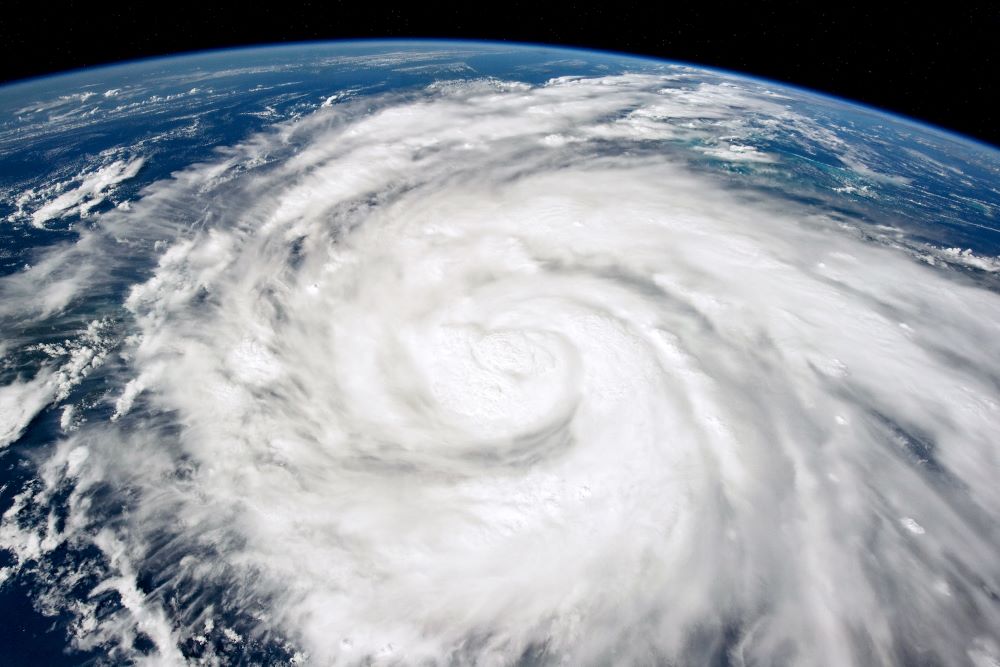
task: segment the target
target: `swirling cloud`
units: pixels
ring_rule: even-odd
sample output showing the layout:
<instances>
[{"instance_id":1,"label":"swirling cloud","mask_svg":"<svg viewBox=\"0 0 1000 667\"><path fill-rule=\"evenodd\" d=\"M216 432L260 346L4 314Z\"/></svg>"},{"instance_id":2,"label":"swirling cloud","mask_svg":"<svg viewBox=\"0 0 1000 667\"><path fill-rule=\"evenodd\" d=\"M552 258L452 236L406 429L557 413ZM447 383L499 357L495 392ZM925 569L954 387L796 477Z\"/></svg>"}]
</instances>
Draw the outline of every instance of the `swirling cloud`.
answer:
<instances>
[{"instance_id":1,"label":"swirling cloud","mask_svg":"<svg viewBox=\"0 0 1000 667\"><path fill-rule=\"evenodd\" d=\"M553 663L868 664L996 660L1000 611L998 454L1000 363L1000 296L898 249L868 242L840 217L695 170L689 154L655 140L726 131L750 108L803 125L777 98L726 84L673 89L665 76L565 77L541 86L483 80L323 108L152 187L129 211L113 211L74 256L101 262L100 248L126 239L135 253L167 247L124 303L136 326L108 422L83 426L55 449L30 500L39 505L69 486L68 518L30 552L14 507L5 520L4 543L27 559L63 543L97 549L92 605L77 607L76 645L113 647L116 656L214 660L269 644L312 664ZM716 153L766 165L774 158L735 139ZM113 590L121 604L101 602Z\"/></svg>"}]
</instances>

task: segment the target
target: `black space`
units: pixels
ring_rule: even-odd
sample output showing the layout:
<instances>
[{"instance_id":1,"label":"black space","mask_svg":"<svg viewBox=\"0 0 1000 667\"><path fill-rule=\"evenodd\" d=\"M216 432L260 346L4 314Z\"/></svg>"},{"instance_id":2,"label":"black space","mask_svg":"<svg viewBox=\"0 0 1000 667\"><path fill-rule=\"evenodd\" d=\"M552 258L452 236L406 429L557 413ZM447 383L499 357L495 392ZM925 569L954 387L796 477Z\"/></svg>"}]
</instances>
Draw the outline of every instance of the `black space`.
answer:
<instances>
[{"instance_id":1,"label":"black space","mask_svg":"<svg viewBox=\"0 0 1000 667\"><path fill-rule=\"evenodd\" d=\"M617 50L718 67L787 82L870 104L1000 145L1000 117L997 66L1000 62L1000 5L995 3L929 2L920 10L918 3L852 2L733 2L729 3L614 0L608 2L559 4L513 0L456 4L426 3L389 4L367 0L313 2L273 1L233 4L179 1L109 4L70 0L55 4L18 1L5 3L0 25L0 80L4 81L127 59L227 46L323 39L389 37L442 37L537 42Z\"/></svg>"}]
</instances>

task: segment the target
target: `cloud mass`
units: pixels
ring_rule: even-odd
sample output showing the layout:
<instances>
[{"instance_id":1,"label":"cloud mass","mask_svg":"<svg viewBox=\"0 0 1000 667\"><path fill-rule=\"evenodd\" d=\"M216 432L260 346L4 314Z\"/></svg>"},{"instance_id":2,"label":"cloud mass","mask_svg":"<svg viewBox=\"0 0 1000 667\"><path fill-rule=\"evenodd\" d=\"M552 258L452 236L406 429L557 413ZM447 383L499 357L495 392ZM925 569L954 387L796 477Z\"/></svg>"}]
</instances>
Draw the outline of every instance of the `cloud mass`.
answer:
<instances>
[{"instance_id":1,"label":"cloud mass","mask_svg":"<svg viewBox=\"0 0 1000 667\"><path fill-rule=\"evenodd\" d=\"M16 556L2 578L33 566L52 608L70 614L75 648L101 647L115 660L224 663L267 647L306 664L994 664L1000 656L1000 496L997 436L1000 431L1000 298L996 291L898 245L872 242L849 215L737 184L696 167L691 153L743 167L780 169L780 157L751 142L739 122L749 112L766 114L821 142L834 140L784 105L782 97L721 83L674 89L671 75L637 74L561 78L539 85L486 79L333 104L254 137L150 187L126 210L109 210L76 246L57 249L40 269L52 273L60 257L92 281L111 263L146 257L148 267L124 299L121 359L108 373L107 420L75 424L37 462L38 478L3 516L0 544ZM39 411L69 370L49 360L38 375L0 389L0 405ZM67 364L104 360L110 344L66 351ZM34 217L82 204L88 180ZM0 437L13 440L31 416L5 411ZM693 141L712 133L713 147L664 151L659 141ZM116 162L94 196L143 164ZM81 554L70 569L38 564L62 549ZM5 281L3 294L23 294L25 277ZM88 592L77 601L59 596L77 585ZM13 318L47 317L6 305ZM53 517L32 526L29 512Z\"/></svg>"}]
</instances>

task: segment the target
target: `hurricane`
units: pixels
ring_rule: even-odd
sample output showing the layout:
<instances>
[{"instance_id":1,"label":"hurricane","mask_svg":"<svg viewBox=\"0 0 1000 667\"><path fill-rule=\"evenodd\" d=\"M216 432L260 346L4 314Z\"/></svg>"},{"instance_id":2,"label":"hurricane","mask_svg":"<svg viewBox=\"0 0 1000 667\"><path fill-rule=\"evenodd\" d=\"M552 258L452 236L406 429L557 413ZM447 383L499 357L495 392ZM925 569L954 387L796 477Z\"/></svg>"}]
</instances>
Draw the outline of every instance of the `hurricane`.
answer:
<instances>
[{"instance_id":1,"label":"hurricane","mask_svg":"<svg viewBox=\"0 0 1000 667\"><path fill-rule=\"evenodd\" d=\"M814 141L835 139L784 105L780 93L723 82L683 87L684 73L625 72L600 76L557 76L540 83L485 77L349 98L275 124L157 181L0 284L5 349L23 345L82 300L102 308L54 363L36 346L37 366L0 390L5 442L15 442L37 412L60 401L89 373L101 374L105 387L89 404L103 417L80 418L84 407L61 407L62 432L22 462L32 473L3 515L0 543L12 556L1 578L33 576L39 605L64 618L75 650L102 650L110 662L240 664L797 664L994 664L1000 654L1000 457L1000 301L990 265L974 275L902 242L877 242L857 213L741 183L699 166L692 153L780 175L781 161L740 137L747 113L766 114ZM143 163L117 158L116 178L134 175Z\"/></svg>"}]
</instances>

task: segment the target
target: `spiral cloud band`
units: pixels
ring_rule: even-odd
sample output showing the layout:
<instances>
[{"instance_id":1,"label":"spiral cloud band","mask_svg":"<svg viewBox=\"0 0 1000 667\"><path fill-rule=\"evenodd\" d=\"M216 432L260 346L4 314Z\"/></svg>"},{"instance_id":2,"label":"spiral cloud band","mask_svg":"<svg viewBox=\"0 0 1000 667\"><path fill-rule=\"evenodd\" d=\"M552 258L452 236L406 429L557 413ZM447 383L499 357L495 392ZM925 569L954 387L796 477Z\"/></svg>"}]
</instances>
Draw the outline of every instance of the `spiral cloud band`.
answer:
<instances>
[{"instance_id":1,"label":"spiral cloud band","mask_svg":"<svg viewBox=\"0 0 1000 667\"><path fill-rule=\"evenodd\" d=\"M107 422L78 424L40 465L40 480L4 518L2 542L25 562L61 548L85 550L92 589L86 603L61 603L58 592L82 575L51 567L51 604L72 615L77 647L107 646L120 659L219 662L260 645L282 646L291 661L331 664L996 664L1000 623L999 484L1000 296L892 245L872 243L850 217L728 182L656 143L711 131L738 136L741 113L761 108L810 129L782 108L779 96L722 84L673 89L667 75L627 74L595 78L560 78L538 85L482 80L334 105L265 133L149 188L128 211L115 211L62 256L64 275L38 303L69 302L70 277L81 291L115 268L111 252L155 253L147 279L132 287L124 304L133 321ZM734 164L768 165L770 156L733 140L718 151ZM43 535L26 530L17 513L59 504Z\"/></svg>"}]
</instances>

